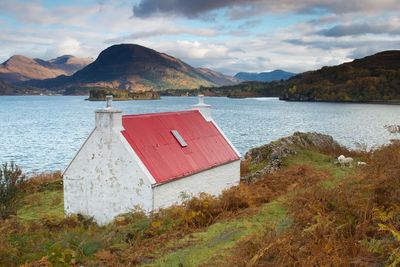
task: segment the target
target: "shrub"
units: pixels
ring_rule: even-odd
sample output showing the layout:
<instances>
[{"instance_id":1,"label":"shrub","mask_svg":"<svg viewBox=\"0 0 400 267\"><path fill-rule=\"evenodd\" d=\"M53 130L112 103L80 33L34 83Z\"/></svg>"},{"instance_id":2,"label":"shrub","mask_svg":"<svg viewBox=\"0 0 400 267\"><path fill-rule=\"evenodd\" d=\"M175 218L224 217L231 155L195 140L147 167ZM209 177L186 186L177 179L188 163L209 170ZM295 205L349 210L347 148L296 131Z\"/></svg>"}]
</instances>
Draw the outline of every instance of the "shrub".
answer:
<instances>
[{"instance_id":1,"label":"shrub","mask_svg":"<svg viewBox=\"0 0 400 267\"><path fill-rule=\"evenodd\" d=\"M25 176L23 175L21 169L11 161L10 166L7 162L0 167L0 219L5 219L16 212L16 203L18 190L19 186L23 184L25 180Z\"/></svg>"}]
</instances>

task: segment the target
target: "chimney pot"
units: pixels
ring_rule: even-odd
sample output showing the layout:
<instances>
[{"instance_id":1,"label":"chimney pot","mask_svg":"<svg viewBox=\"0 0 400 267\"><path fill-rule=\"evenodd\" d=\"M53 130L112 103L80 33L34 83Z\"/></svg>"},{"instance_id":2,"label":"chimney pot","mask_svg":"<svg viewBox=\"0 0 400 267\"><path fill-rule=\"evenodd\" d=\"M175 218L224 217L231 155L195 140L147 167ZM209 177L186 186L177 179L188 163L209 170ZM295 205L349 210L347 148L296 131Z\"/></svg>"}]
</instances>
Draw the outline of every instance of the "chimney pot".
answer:
<instances>
[{"instance_id":1,"label":"chimney pot","mask_svg":"<svg viewBox=\"0 0 400 267\"><path fill-rule=\"evenodd\" d=\"M106 108L110 108L112 107L112 103L113 97L112 95L107 95L106 98Z\"/></svg>"},{"instance_id":2,"label":"chimney pot","mask_svg":"<svg viewBox=\"0 0 400 267\"><path fill-rule=\"evenodd\" d=\"M199 96L198 94L198 103L200 104L204 104L204 95L200 94Z\"/></svg>"},{"instance_id":3,"label":"chimney pot","mask_svg":"<svg viewBox=\"0 0 400 267\"><path fill-rule=\"evenodd\" d=\"M210 121L212 120L211 113L211 106L207 104L204 103L204 95L198 95L198 104L192 106L192 110L198 110L202 115L205 119L206 121Z\"/></svg>"}]
</instances>

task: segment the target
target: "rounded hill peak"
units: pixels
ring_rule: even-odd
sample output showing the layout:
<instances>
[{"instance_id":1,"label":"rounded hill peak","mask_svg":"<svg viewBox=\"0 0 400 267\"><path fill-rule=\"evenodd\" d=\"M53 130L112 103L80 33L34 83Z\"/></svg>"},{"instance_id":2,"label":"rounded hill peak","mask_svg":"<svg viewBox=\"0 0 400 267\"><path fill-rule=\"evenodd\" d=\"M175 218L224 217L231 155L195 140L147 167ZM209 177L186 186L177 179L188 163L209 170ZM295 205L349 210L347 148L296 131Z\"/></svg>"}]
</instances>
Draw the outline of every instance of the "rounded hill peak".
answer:
<instances>
[{"instance_id":1,"label":"rounded hill peak","mask_svg":"<svg viewBox=\"0 0 400 267\"><path fill-rule=\"evenodd\" d=\"M34 60L28 57L21 55L12 55L8 60L4 62L4 65L10 65L22 63L34 63Z\"/></svg>"},{"instance_id":2,"label":"rounded hill peak","mask_svg":"<svg viewBox=\"0 0 400 267\"><path fill-rule=\"evenodd\" d=\"M73 79L83 79L86 81L93 82L99 80L99 79L108 81L124 79L125 80L135 80L139 77L150 79L155 79L152 77L162 77L171 70L178 71L192 71L193 68L179 60L175 58L148 48L135 44L117 44L109 47L101 52L98 57L94 62L75 74Z\"/></svg>"},{"instance_id":3,"label":"rounded hill peak","mask_svg":"<svg viewBox=\"0 0 400 267\"><path fill-rule=\"evenodd\" d=\"M153 63L167 63L166 58L160 53L152 49L135 44L117 44L109 47L101 52L95 62L102 64L119 64L141 62L144 64Z\"/></svg>"}]
</instances>

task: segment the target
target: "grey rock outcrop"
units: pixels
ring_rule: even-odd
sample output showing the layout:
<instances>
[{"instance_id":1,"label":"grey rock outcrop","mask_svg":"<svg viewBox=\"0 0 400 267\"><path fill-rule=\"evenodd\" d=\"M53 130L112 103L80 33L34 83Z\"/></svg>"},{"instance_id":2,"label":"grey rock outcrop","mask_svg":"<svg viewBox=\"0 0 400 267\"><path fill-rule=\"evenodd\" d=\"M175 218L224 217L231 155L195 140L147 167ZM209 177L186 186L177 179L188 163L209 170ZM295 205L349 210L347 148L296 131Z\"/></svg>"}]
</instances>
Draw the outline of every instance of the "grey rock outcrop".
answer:
<instances>
[{"instance_id":1,"label":"grey rock outcrop","mask_svg":"<svg viewBox=\"0 0 400 267\"><path fill-rule=\"evenodd\" d=\"M282 138L265 145L251 149L244 155L244 161L251 165L262 165L262 168L254 172L249 174L242 178L248 181L252 181L257 179L268 173L273 173L280 169L285 159L292 155L296 155L300 149L312 149L321 152L336 152L343 151L345 148L335 141L332 136L327 135L315 132L301 133L303 132L296 132L291 136Z\"/></svg>"}]
</instances>

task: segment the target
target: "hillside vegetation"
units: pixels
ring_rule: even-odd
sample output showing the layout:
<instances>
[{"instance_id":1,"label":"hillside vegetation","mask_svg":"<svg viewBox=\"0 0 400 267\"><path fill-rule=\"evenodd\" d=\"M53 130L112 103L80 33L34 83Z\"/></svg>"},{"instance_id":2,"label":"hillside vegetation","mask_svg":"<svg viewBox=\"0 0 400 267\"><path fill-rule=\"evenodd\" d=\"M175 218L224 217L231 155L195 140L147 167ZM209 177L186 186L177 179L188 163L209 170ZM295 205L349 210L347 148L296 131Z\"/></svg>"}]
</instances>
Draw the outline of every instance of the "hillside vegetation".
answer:
<instances>
[{"instance_id":1,"label":"hillside vegetation","mask_svg":"<svg viewBox=\"0 0 400 267\"><path fill-rule=\"evenodd\" d=\"M46 90L36 88L28 87L22 87L5 82L0 80L0 96L7 95L35 95L51 93Z\"/></svg>"},{"instance_id":2,"label":"hillside vegetation","mask_svg":"<svg viewBox=\"0 0 400 267\"><path fill-rule=\"evenodd\" d=\"M116 218L114 222L106 226L97 226L91 219L78 215L64 218L62 206L62 182L60 174L39 175L21 188L16 215L0 223L0 239L7 242L0 242L0 264L7 266L71 266L250 266L395 266L400 263L400 224L398 219L400 215L400 142L395 142L371 152L349 151L335 143L326 142L329 138L323 136L298 133L289 140L284 139L251 151L242 163L242 177L248 177L262 169L274 158L283 159L275 172L259 172L257 179L245 179L241 184L226 191L219 197L213 197L205 194L194 198L187 197L182 205L170 207L147 216L139 210ZM343 168L333 162L339 152L367 162L365 167ZM277 149L281 144L290 149L291 153L283 153L288 149Z\"/></svg>"},{"instance_id":3,"label":"hillside vegetation","mask_svg":"<svg viewBox=\"0 0 400 267\"><path fill-rule=\"evenodd\" d=\"M270 82L243 82L236 85L217 87L204 87L197 90L205 94L218 96L241 97L280 97L281 100L298 101L327 101L352 102L400 103L400 50L394 51L386 51L370 56L350 62L335 66L328 67L324 67L318 70L305 72L294 76L287 80L283 80ZM180 92L175 92L177 96ZM171 95L174 95L170 90Z\"/></svg>"},{"instance_id":4,"label":"hillside vegetation","mask_svg":"<svg viewBox=\"0 0 400 267\"><path fill-rule=\"evenodd\" d=\"M104 88L92 88L89 92L89 98L86 100L95 101L103 101L105 100L107 95L111 95L113 96L113 100L117 101L126 100L141 100L160 99L160 97L158 93L154 91L131 92L127 90L110 89Z\"/></svg>"},{"instance_id":5,"label":"hillside vegetation","mask_svg":"<svg viewBox=\"0 0 400 267\"><path fill-rule=\"evenodd\" d=\"M201 86L200 88L192 90L181 90L171 89L159 91L161 95L170 96L175 96L188 95L195 96L201 94L208 96L225 96L233 98L258 97L280 97L285 88L285 82L283 81L265 82L251 81L247 81L239 84L226 86L214 87Z\"/></svg>"},{"instance_id":6,"label":"hillside vegetation","mask_svg":"<svg viewBox=\"0 0 400 267\"><path fill-rule=\"evenodd\" d=\"M284 100L319 101L338 101L361 102L400 102L400 49L393 51L386 51L370 56L361 59L357 59L352 62L345 63L337 66L325 67L315 71L306 72L295 76L288 81L282 95Z\"/></svg>"}]
</instances>

